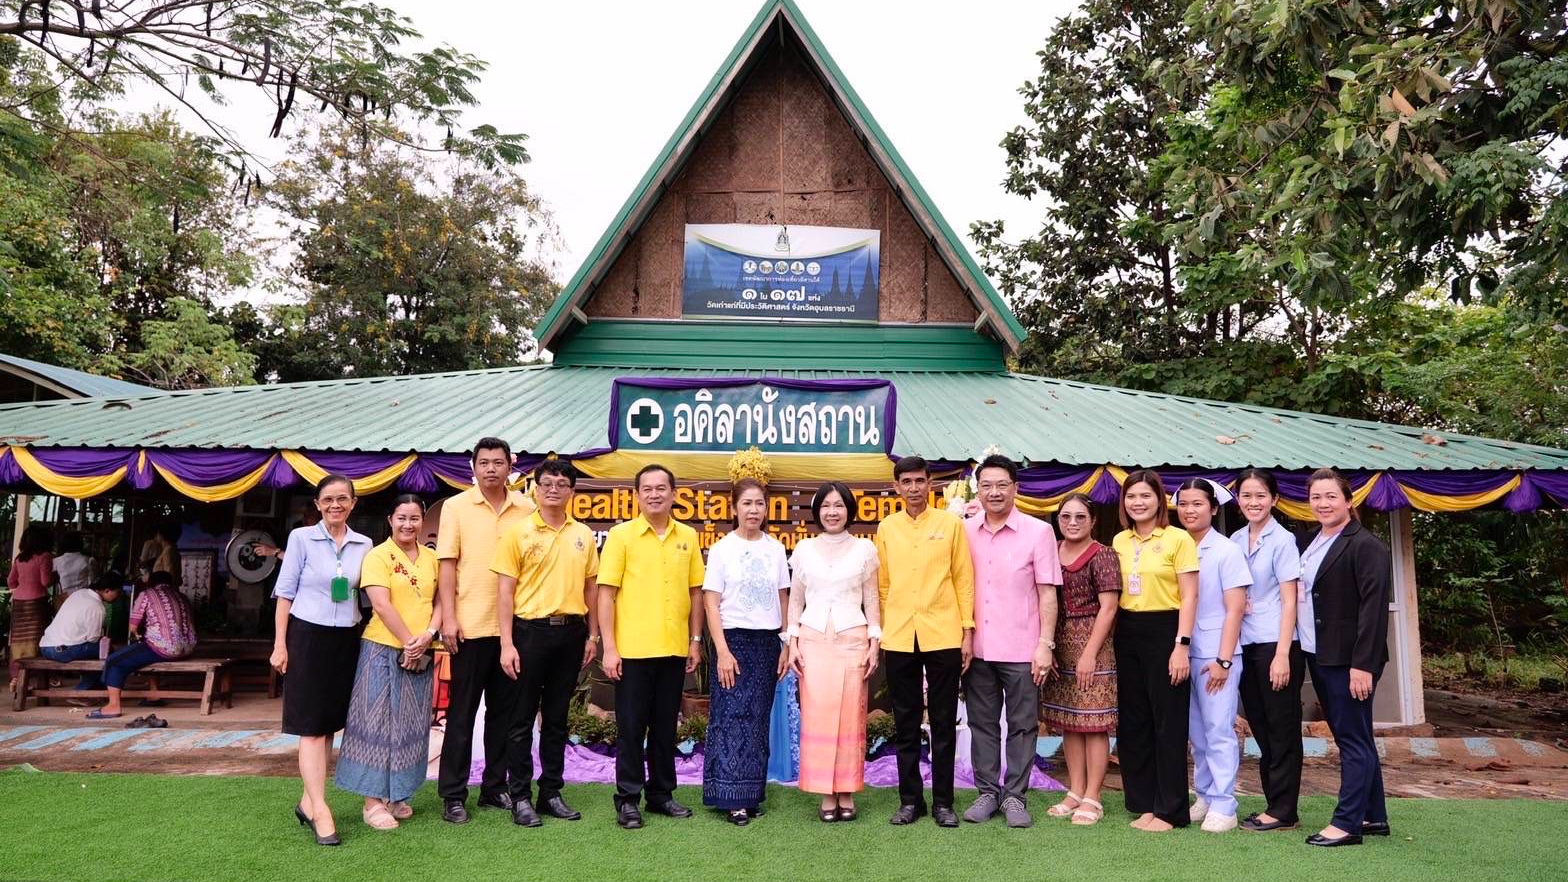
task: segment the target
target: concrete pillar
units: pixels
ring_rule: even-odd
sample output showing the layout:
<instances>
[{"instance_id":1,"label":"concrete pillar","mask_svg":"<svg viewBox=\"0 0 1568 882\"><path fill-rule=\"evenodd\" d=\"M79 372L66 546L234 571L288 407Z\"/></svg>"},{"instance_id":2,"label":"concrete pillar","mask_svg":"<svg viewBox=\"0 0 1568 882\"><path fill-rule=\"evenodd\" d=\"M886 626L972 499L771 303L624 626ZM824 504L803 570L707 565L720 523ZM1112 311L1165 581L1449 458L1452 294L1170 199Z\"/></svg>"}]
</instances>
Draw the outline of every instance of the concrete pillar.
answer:
<instances>
[{"instance_id":1,"label":"concrete pillar","mask_svg":"<svg viewBox=\"0 0 1568 882\"><path fill-rule=\"evenodd\" d=\"M1379 693L1387 693L1392 702L1377 701L1375 710L1378 721L1396 722L1401 725L1417 725L1425 722L1419 611L1411 509L1405 508L1390 513L1390 542L1393 564L1389 630L1390 664L1380 684Z\"/></svg>"}]
</instances>

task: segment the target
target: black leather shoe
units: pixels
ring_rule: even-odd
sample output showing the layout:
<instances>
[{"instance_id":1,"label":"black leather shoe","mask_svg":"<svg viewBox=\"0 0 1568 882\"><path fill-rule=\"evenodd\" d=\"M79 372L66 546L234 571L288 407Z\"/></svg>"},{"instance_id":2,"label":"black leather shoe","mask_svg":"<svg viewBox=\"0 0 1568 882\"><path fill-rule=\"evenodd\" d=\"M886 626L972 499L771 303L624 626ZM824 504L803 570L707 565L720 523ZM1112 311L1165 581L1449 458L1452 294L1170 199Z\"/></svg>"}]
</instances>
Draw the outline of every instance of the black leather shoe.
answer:
<instances>
[{"instance_id":1,"label":"black leather shoe","mask_svg":"<svg viewBox=\"0 0 1568 882\"><path fill-rule=\"evenodd\" d=\"M727 812L727 821L733 825L742 827L749 824L751 817L746 809L738 809Z\"/></svg>"},{"instance_id":2,"label":"black leather shoe","mask_svg":"<svg viewBox=\"0 0 1568 882\"><path fill-rule=\"evenodd\" d=\"M945 828L955 828L959 826L959 819L957 814L951 806L939 806L932 807L932 816L937 826Z\"/></svg>"},{"instance_id":3,"label":"black leather shoe","mask_svg":"<svg viewBox=\"0 0 1568 882\"><path fill-rule=\"evenodd\" d=\"M503 793L492 795L481 795L478 801L478 806L482 808L492 808L510 811L514 809L514 798L508 793Z\"/></svg>"},{"instance_id":4,"label":"black leather shoe","mask_svg":"<svg viewBox=\"0 0 1568 882\"><path fill-rule=\"evenodd\" d=\"M747 808L746 811L751 818L755 818L760 817L766 814L765 806L758 806L753 808Z\"/></svg>"},{"instance_id":5,"label":"black leather shoe","mask_svg":"<svg viewBox=\"0 0 1568 882\"><path fill-rule=\"evenodd\" d=\"M624 829L640 829L643 825L642 816L635 803L629 801L618 805L617 810L617 824Z\"/></svg>"},{"instance_id":6,"label":"black leather shoe","mask_svg":"<svg viewBox=\"0 0 1568 882\"><path fill-rule=\"evenodd\" d=\"M659 803L649 802L647 808L651 812L668 816L672 818L689 818L693 816L692 810L673 799L669 798Z\"/></svg>"},{"instance_id":7,"label":"black leather shoe","mask_svg":"<svg viewBox=\"0 0 1568 882\"><path fill-rule=\"evenodd\" d=\"M1270 822L1262 822L1255 815L1242 821L1239 825L1241 829L1253 832L1262 832L1290 830L1299 828L1299 822L1276 819Z\"/></svg>"},{"instance_id":8,"label":"black leather shoe","mask_svg":"<svg viewBox=\"0 0 1568 882\"><path fill-rule=\"evenodd\" d=\"M1336 839L1327 838L1320 833L1314 833L1305 840L1307 844L1322 847L1334 847L1358 845L1362 844L1364 838L1358 834L1349 834Z\"/></svg>"},{"instance_id":9,"label":"black leather shoe","mask_svg":"<svg viewBox=\"0 0 1568 882\"><path fill-rule=\"evenodd\" d=\"M910 825L927 814L924 805L913 805L905 804L900 806L890 819L889 823L897 826Z\"/></svg>"},{"instance_id":10,"label":"black leather shoe","mask_svg":"<svg viewBox=\"0 0 1568 882\"><path fill-rule=\"evenodd\" d=\"M455 824L465 824L469 822L470 816L462 800L445 800L442 816L442 820Z\"/></svg>"},{"instance_id":11,"label":"black leather shoe","mask_svg":"<svg viewBox=\"0 0 1568 882\"><path fill-rule=\"evenodd\" d=\"M1382 836L1386 837L1391 836L1391 828L1387 821L1380 822L1364 822L1360 833L1364 836Z\"/></svg>"},{"instance_id":12,"label":"black leather shoe","mask_svg":"<svg viewBox=\"0 0 1568 882\"><path fill-rule=\"evenodd\" d=\"M540 808L543 814L559 819L575 821L581 819L582 815L567 804L561 796L554 796L542 801Z\"/></svg>"},{"instance_id":13,"label":"black leather shoe","mask_svg":"<svg viewBox=\"0 0 1568 882\"><path fill-rule=\"evenodd\" d=\"M511 813L514 824L526 827L538 827L542 825L542 821L529 799L520 799L513 802Z\"/></svg>"}]
</instances>

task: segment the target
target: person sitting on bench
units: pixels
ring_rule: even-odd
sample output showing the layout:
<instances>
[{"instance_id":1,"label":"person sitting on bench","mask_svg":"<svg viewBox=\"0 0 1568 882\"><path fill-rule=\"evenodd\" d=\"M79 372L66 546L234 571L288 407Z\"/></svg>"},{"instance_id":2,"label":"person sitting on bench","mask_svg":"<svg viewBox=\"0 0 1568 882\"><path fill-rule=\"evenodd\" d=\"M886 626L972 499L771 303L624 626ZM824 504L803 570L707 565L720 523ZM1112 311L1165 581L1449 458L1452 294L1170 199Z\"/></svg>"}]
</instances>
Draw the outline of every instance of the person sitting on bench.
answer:
<instances>
[{"instance_id":1,"label":"person sitting on bench","mask_svg":"<svg viewBox=\"0 0 1568 882\"><path fill-rule=\"evenodd\" d=\"M151 664L185 658L193 654L197 641L192 611L187 600L173 585L173 577L166 570L151 574L148 587L135 593L128 627L133 642L109 655L105 663L103 678L108 692L108 703L102 708L85 715L88 720L114 719L121 715L121 694L125 682L132 673Z\"/></svg>"},{"instance_id":2,"label":"person sitting on bench","mask_svg":"<svg viewBox=\"0 0 1568 882\"><path fill-rule=\"evenodd\" d=\"M93 590L79 590L68 595L40 640L40 656L55 662L69 662L99 658L99 643L104 634L106 607L118 599L122 590L123 576L116 572L109 572L100 577L92 586ZM97 672L90 672L83 675L79 689L102 689Z\"/></svg>"}]
</instances>

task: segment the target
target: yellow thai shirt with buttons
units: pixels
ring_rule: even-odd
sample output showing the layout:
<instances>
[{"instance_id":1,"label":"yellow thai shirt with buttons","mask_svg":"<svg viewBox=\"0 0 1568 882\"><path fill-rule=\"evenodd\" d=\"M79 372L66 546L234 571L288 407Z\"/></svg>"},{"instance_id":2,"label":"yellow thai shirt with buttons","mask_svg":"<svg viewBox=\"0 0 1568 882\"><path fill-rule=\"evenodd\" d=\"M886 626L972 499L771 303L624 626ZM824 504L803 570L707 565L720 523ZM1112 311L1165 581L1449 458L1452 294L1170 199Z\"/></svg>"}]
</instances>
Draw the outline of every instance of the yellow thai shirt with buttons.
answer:
<instances>
[{"instance_id":1,"label":"yellow thai shirt with buttons","mask_svg":"<svg viewBox=\"0 0 1568 882\"><path fill-rule=\"evenodd\" d=\"M880 562L878 574L884 650L913 652L917 638L921 650L960 648L964 630L974 628L974 571L964 527L958 516L944 509L927 508L917 519L902 510L881 521L874 538Z\"/></svg>"},{"instance_id":2,"label":"yellow thai shirt with buttons","mask_svg":"<svg viewBox=\"0 0 1568 882\"><path fill-rule=\"evenodd\" d=\"M616 587L614 636L618 653L624 658L654 658L688 655L691 590L703 586L705 571L695 529L672 519L662 538L641 514L632 520L617 525L609 531L599 562L598 585Z\"/></svg>"}]
</instances>

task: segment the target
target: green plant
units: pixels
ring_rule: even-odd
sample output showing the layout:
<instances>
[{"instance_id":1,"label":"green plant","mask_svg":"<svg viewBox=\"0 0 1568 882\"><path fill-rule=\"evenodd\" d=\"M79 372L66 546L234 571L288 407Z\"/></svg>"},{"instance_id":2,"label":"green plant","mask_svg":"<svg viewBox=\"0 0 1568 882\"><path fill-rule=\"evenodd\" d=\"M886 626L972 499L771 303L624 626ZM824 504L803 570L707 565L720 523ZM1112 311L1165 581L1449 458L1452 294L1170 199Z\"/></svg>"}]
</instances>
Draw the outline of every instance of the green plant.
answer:
<instances>
[{"instance_id":1,"label":"green plant","mask_svg":"<svg viewBox=\"0 0 1568 882\"><path fill-rule=\"evenodd\" d=\"M677 738L681 741L691 741L695 743L701 743L705 741L708 724L708 718L701 714L693 714L682 720L677 731Z\"/></svg>"},{"instance_id":2,"label":"green plant","mask_svg":"<svg viewBox=\"0 0 1568 882\"><path fill-rule=\"evenodd\" d=\"M878 740L891 741L895 733L895 725L893 715L886 713L878 713L869 716L867 720L867 743L868 748Z\"/></svg>"},{"instance_id":3,"label":"green plant","mask_svg":"<svg viewBox=\"0 0 1568 882\"><path fill-rule=\"evenodd\" d=\"M610 744L615 742L617 732L614 720L589 713L583 704L574 703L569 710L568 729L570 734L576 736L580 744Z\"/></svg>"}]
</instances>

